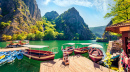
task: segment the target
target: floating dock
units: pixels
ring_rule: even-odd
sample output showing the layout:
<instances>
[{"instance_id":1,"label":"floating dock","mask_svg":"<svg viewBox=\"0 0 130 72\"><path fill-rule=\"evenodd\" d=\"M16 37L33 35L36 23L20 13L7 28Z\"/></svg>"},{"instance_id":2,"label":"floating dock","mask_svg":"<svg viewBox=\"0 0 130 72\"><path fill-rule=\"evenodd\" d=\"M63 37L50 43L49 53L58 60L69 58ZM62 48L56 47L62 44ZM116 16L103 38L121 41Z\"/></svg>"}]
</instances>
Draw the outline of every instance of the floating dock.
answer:
<instances>
[{"instance_id":1,"label":"floating dock","mask_svg":"<svg viewBox=\"0 0 130 72\"><path fill-rule=\"evenodd\" d=\"M0 49L0 52L8 51L21 50L30 49L27 47L20 47L16 48L8 48Z\"/></svg>"},{"instance_id":2,"label":"floating dock","mask_svg":"<svg viewBox=\"0 0 130 72\"><path fill-rule=\"evenodd\" d=\"M74 56L69 56L69 65L65 66L62 62L63 62L63 59L62 58L53 60L51 61L46 61L41 63L40 66L40 72L108 72L108 71L112 72L116 72L117 71L111 70L98 64L93 62L87 58L84 57L80 55L76 55Z\"/></svg>"}]
</instances>

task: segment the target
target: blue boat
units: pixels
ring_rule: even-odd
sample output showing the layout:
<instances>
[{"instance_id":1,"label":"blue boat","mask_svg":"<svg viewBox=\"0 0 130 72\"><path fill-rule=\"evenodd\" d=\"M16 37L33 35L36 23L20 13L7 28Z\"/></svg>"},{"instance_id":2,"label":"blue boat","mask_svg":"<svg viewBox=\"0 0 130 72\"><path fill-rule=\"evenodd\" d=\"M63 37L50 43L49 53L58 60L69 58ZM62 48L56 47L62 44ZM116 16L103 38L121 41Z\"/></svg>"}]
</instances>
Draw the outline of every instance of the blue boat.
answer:
<instances>
[{"instance_id":1,"label":"blue boat","mask_svg":"<svg viewBox=\"0 0 130 72\"><path fill-rule=\"evenodd\" d=\"M13 62L16 58L17 57L13 56L11 58L6 61L9 63Z\"/></svg>"},{"instance_id":2,"label":"blue boat","mask_svg":"<svg viewBox=\"0 0 130 72\"><path fill-rule=\"evenodd\" d=\"M8 59L9 60L12 56L10 55L8 56L4 56L6 57L0 60L0 64L6 63Z\"/></svg>"},{"instance_id":3,"label":"blue boat","mask_svg":"<svg viewBox=\"0 0 130 72\"><path fill-rule=\"evenodd\" d=\"M20 54L16 55L17 59L20 60L23 58L23 54L22 53L18 53Z\"/></svg>"}]
</instances>

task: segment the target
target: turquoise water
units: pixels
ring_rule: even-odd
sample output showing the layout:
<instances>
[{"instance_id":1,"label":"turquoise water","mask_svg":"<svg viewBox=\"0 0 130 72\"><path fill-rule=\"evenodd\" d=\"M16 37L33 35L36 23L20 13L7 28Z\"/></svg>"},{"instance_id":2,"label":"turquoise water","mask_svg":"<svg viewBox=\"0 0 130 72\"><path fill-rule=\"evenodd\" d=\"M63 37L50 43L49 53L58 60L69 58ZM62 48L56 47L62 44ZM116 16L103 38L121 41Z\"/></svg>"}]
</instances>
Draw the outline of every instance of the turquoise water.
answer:
<instances>
[{"instance_id":1,"label":"turquoise water","mask_svg":"<svg viewBox=\"0 0 130 72\"><path fill-rule=\"evenodd\" d=\"M14 63L10 64L8 64L8 63L1 66L0 67L0 72L39 72L40 67L40 63L44 61L38 61L31 59L28 58L24 56L25 57L21 60L17 60L17 58ZM55 59L62 58L63 55L61 49L62 44L67 43L88 43L99 44L104 47L103 48L102 50L104 54L105 54L105 53L107 50L107 44L109 43L105 42L97 42L94 40L72 40L74 41L68 40L49 40L45 41L30 41L30 43L28 44L33 45L47 45L50 47L42 50L49 50L54 47L58 47L59 52L55 55ZM0 47L6 47L6 42L0 42ZM88 56L89 58L88 53L84 53L86 54L81 54L84 56L88 58ZM74 55L74 54L75 53L71 54Z\"/></svg>"}]
</instances>

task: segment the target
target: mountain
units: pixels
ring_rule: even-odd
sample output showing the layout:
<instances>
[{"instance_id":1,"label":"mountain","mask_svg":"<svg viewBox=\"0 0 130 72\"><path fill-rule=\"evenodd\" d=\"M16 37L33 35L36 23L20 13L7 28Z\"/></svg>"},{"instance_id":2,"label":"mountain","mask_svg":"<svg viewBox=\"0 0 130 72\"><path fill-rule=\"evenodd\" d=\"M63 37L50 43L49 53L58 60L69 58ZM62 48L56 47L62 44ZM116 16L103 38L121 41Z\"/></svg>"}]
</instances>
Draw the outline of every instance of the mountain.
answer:
<instances>
[{"instance_id":1,"label":"mountain","mask_svg":"<svg viewBox=\"0 0 130 72\"><path fill-rule=\"evenodd\" d=\"M63 13L55 19L56 27L57 31L60 32L64 33L64 39L71 40L77 39L81 40L94 39L95 37L93 33L89 30L88 26L84 21L82 17L80 16L78 11L73 7Z\"/></svg>"},{"instance_id":2,"label":"mountain","mask_svg":"<svg viewBox=\"0 0 130 72\"><path fill-rule=\"evenodd\" d=\"M104 32L106 26L101 26L97 27L89 27L89 28L95 35L97 37L101 38Z\"/></svg>"},{"instance_id":3,"label":"mountain","mask_svg":"<svg viewBox=\"0 0 130 72\"><path fill-rule=\"evenodd\" d=\"M104 39L109 37L110 36L110 32L107 31L107 33L104 29L104 34L102 36ZM112 23L112 19L107 25L105 28L111 25L112 25L113 21Z\"/></svg>"},{"instance_id":4,"label":"mountain","mask_svg":"<svg viewBox=\"0 0 130 72\"><path fill-rule=\"evenodd\" d=\"M57 16L58 18L59 14L55 11L51 11L51 12L44 13L46 14L44 15L47 19L49 21L55 20Z\"/></svg>"},{"instance_id":5,"label":"mountain","mask_svg":"<svg viewBox=\"0 0 130 72\"><path fill-rule=\"evenodd\" d=\"M27 32L28 33L30 32L30 28L31 26L36 24L36 21L42 20L41 17L41 13L36 2L36 0L0 0L0 41L3 34L10 35L12 36L14 34L19 34L23 32Z\"/></svg>"}]
</instances>

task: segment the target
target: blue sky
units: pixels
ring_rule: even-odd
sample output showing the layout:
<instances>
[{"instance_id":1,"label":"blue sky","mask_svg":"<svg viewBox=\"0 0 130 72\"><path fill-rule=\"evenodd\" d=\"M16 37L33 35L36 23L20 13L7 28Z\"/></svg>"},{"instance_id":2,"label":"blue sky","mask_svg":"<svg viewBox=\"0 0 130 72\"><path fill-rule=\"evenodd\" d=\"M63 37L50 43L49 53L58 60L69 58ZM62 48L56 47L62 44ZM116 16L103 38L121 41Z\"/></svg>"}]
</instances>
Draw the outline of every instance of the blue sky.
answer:
<instances>
[{"instance_id":1,"label":"blue sky","mask_svg":"<svg viewBox=\"0 0 130 72\"><path fill-rule=\"evenodd\" d=\"M111 19L112 18L103 19L105 18L103 18L106 13L110 11L110 10L107 9L109 8L108 4L113 4L113 0L36 0L39 8L41 11L41 15L44 16L46 12L55 11L59 13L57 14L62 14L63 12L68 10L70 8L75 7L79 13L81 17L83 17L84 20L86 24L90 27L94 27L107 25Z\"/></svg>"}]
</instances>

